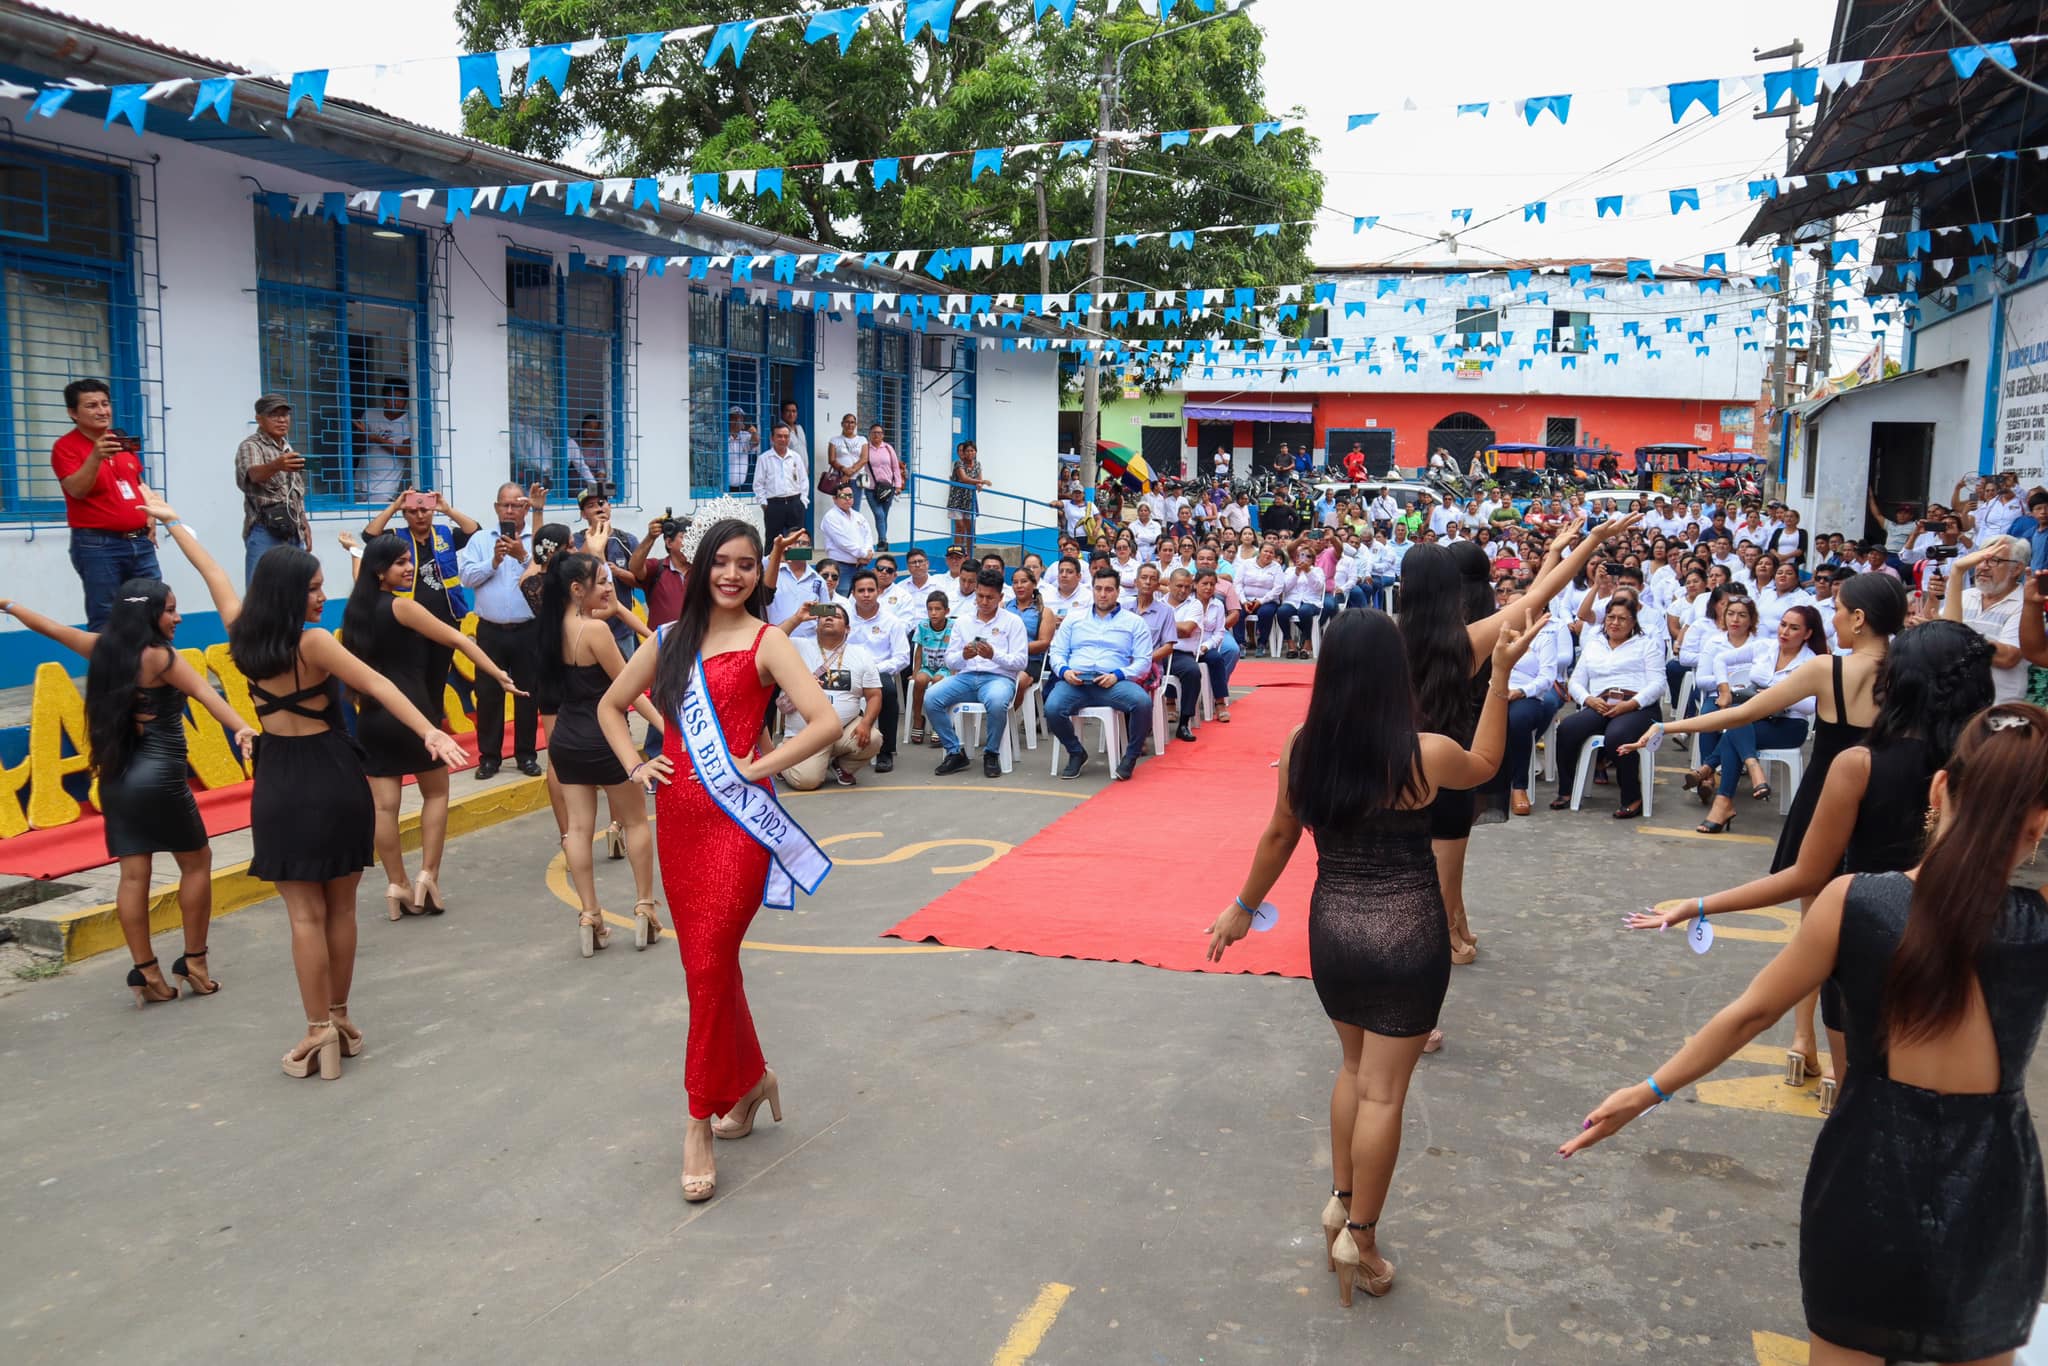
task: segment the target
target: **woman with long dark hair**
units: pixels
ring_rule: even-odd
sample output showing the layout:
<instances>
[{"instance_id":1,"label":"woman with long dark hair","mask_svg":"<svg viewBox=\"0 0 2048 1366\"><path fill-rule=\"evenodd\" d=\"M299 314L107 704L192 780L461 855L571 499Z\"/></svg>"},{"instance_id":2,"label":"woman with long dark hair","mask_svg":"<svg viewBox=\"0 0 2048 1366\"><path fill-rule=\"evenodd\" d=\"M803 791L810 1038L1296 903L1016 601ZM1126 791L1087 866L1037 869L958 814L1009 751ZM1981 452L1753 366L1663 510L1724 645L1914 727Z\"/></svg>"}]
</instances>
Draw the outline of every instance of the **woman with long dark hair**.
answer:
<instances>
[{"instance_id":1,"label":"woman with long dark hair","mask_svg":"<svg viewBox=\"0 0 2048 1366\"><path fill-rule=\"evenodd\" d=\"M1477 696L1489 684L1488 663L1501 624L1483 568L1477 582L1467 576L1461 558L1442 545L1419 544L1401 558L1399 624L1415 692L1422 704L1424 729L1468 742L1478 715ZM1438 792L1431 814L1431 829L1450 926L1454 963L1470 963L1476 955L1476 941L1467 924L1462 887L1467 843L1477 815L1477 797L1453 787ZM1527 613L1542 612L1559 591L1581 575L1601 545L1635 526L1640 515L1607 520L1587 533L1581 521L1550 542L1541 569L1520 603ZM1567 556L1563 546L1575 537L1579 542ZM1481 787L1493 775L1486 775L1468 787Z\"/></svg>"},{"instance_id":2,"label":"woman with long dark hair","mask_svg":"<svg viewBox=\"0 0 2048 1366\"><path fill-rule=\"evenodd\" d=\"M597 795L602 789L610 808L613 829L619 830L635 881L635 946L644 949L660 938L661 926L654 912L652 839L646 817L646 795L612 751L597 718L597 704L626 663L603 616L615 601L612 585L595 555L575 553L554 555L545 574L538 618L540 690L557 704L549 732L549 766L562 797L566 817L563 844L568 868L580 902L578 923L581 954L587 958L608 944L609 929L597 898L592 862ZM635 708L656 725L660 716L644 698L635 698Z\"/></svg>"},{"instance_id":3,"label":"woman with long dark hair","mask_svg":"<svg viewBox=\"0 0 2048 1366\"><path fill-rule=\"evenodd\" d=\"M1765 750L1796 750L1802 746L1816 709L1816 698L1804 695L1757 719L1722 727L1720 739L1707 755L1706 768L1718 771L1719 779L1708 815L1696 828L1696 834L1721 834L1731 826L1738 813L1733 799L1740 774L1749 774L1752 799L1765 802L1772 794L1760 755ZM1782 610L1769 640L1759 639L1742 676L1727 681L1741 690L1741 700L1747 701L1784 682L1827 650L1825 631L1815 608L1800 603ZM1640 744L1623 745L1617 753L1631 753L1640 748ZM1730 693L1724 709L1732 710L1738 694Z\"/></svg>"},{"instance_id":4,"label":"woman with long dark hair","mask_svg":"<svg viewBox=\"0 0 2048 1366\"><path fill-rule=\"evenodd\" d=\"M1921 852L1926 797L1933 775L1945 764L1967 719L1993 703L1992 645L1985 637L1960 623L1935 621L1908 628L1895 635L1872 688L1877 711L1860 743L1835 756L1792 863L1724 892L1663 901L1629 918L1631 928L1669 928L1699 915L1724 914L1778 905L1796 897L1806 906L1837 873L1890 872L1913 866ZM1822 1081L1822 1106L1829 1109L1846 1067L1840 1001L1830 988L1818 991L1823 1025L1829 1034L1832 1076ZM1802 1049L1798 1085L1821 1072L1809 1022L1803 1036L1795 1030L1794 1053ZM1788 1083L1795 1073L1788 1056Z\"/></svg>"},{"instance_id":5,"label":"woman with long dark hair","mask_svg":"<svg viewBox=\"0 0 2048 1366\"><path fill-rule=\"evenodd\" d=\"M1605 608L1600 635L1583 638L1579 659L1572 672L1567 691L1580 708L1558 726L1558 788L1549 808L1555 812L1571 806L1580 755L1596 734L1610 753L1645 734L1667 687L1658 641L1641 630L1636 602L1618 593ZM1643 810L1642 778L1638 764L1622 763L1616 773L1621 799L1614 819L1639 819Z\"/></svg>"},{"instance_id":6,"label":"woman with long dark hair","mask_svg":"<svg viewBox=\"0 0 2048 1366\"><path fill-rule=\"evenodd\" d=\"M318 624L325 609L324 574L317 558L295 547L274 547L260 559L243 602L221 602L231 658L246 678L264 732L255 745L250 876L274 883L290 918L294 964L307 1026L305 1037L282 1058L287 1075L307 1077L316 1061L323 1079L338 1078L341 1057L359 1054L364 1040L346 1010L356 950L356 893L362 870L373 861L376 815L360 752L341 726L337 682L375 701L421 741L430 759L459 767L464 752L429 720L390 679L365 664Z\"/></svg>"},{"instance_id":7,"label":"woman with long dark hair","mask_svg":"<svg viewBox=\"0 0 2048 1366\"><path fill-rule=\"evenodd\" d=\"M446 839L449 799L449 768L431 754L412 730L373 695L357 695L357 735L376 813L375 848L388 880L384 897L390 921L406 915L442 914L447 906L438 880ZM419 714L432 719L440 714L440 698L427 695L431 659L443 651L460 651L509 695L526 696L505 670L493 662L476 641L438 618L411 597L416 568L412 538L388 533L372 537L364 547L341 623L349 652L390 681ZM398 822L405 777L414 777L422 802L420 813L421 865L418 879L408 879Z\"/></svg>"},{"instance_id":8,"label":"woman with long dark hair","mask_svg":"<svg viewBox=\"0 0 2048 1366\"><path fill-rule=\"evenodd\" d=\"M1504 748L1507 677L1546 622L1513 611L1491 631L1492 679L1472 739L1462 740L1424 729L1399 627L1376 608L1342 613L1325 635L1306 718L1281 751L1277 800L1237 899L1210 925L1212 962L1249 930L1254 912L1281 876L1306 827L1313 834L1319 862L1308 922L1312 975L1318 996L1339 1037L1342 1058L1329 1100L1334 1189L1321 1219L1342 1303L1349 1306L1355 1281L1376 1297L1391 1288L1395 1266L1378 1253L1376 1234L1398 1155L1406 1088L1440 1011L1449 982L1451 943L1430 836L1430 804L1439 790L1472 788L1499 765Z\"/></svg>"},{"instance_id":9,"label":"woman with long dark hair","mask_svg":"<svg viewBox=\"0 0 2048 1366\"><path fill-rule=\"evenodd\" d=\"M831 747L843 731L823 690L787 637L764 622L770 595L760 535L749 523L728 519L706 528L695 550L678 619L659 633L656 647L637 651L612 682L596 712L606 740L633 783L650 774L657 779L656 824L664 881L686 976L690 1007L685 1079L690 1115L685 1136L682 1187L687 1201L709 1200L716 1186L713 1136L738 1139L751 1132L755 1110L765 1100L780 1121L779 1081L765 1063L747 1007L738 950L773 873L794 876L741 818L773 809L772 776ZM644 692L665 721L663 755L640 762L624 714ZM777 688L789 696L806 725L763 754L764 726ZM709 775L699 770L690 744L716 767ZM778 837L795 824L784 816L775 821Z\"/></svg>"},{"instance_id":10,"label":"woman with long dark hair","mask_svg":"<svg viewBox=\"0 0 2048 1366\"><path fill-rule=\"evenodd\" d=\"M2004 1362L2028 1339L2048 1271L2048 1195L2024 1089L2027 1069L2048 1008L2048 907L2039 891L2011 888L2007 881L2048 832L2048 710L2007 702L1974 715L1929 790L1931 842L1911 870L1837 878L1824 889L1788 944L1743 993L1645 1080L1607 1097L1560 1150L1566 1157L1621 1130L1631 1120L1719 1066L1824 980L1841 999L1851 1065L1837 1105L1814 1146L1801 1204L1800 1281L1815 1366L1879 1361ZM1921 629L1900 635L1894 658Z\"/></svg>"},{"instance_id":11,"label":"woman with long dark hair","mask_svg":"<svg viewBox=\"0 0 2048 1366\"><path fill-rule=\"evenodd\" d=\"M159 579L125 580L115 593L106 624L100 632L82 631L3 598L0 611L88 660L85 702L91 763L108 856L120 866L115 908L133 964L126 980L138 1006L178 999L180 989L166 982L150 943L149 895L156 852L171 852L179 870L178 896L185 947L171 971L196 996L219 990L206 965L211 911L211 850L189 781L184 722L188 698L196 701L228 732L245 760L256 733L176 650L173 640L181 618L174 592ZM180 543L209 581L228 582L202 546L186 531ZM174 512L159 503L146 509L178 533Z\"/></svg>"}]
</instances>

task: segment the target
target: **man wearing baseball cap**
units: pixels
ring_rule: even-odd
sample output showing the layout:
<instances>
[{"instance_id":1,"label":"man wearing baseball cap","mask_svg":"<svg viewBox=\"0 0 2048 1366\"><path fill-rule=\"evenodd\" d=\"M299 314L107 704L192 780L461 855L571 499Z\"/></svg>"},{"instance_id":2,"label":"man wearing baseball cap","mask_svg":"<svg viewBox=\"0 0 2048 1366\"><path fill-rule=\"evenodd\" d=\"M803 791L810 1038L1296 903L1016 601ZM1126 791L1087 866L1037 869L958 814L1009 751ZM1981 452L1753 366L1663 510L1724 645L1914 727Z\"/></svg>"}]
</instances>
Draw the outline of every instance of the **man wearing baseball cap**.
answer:
<instances>
[{"instance_id":1,"label":"man wearing baseball cap","mask_svg":"<svg viewBox=\"0 0 2048 1366\"><path fill-rule=\"evenodd\" d=\"M754 458L759 450L758 429L748 421L746 410L737 405L730 405L729 410L728 456L729 492L752 488L754 475Z\"/></svg>"},{"instance_id":2,"label":"man wearing baseball cap","mask_svg":"<svg viewBox=\"0 0 2048 1366\"><path fill-rule=\"evenodd\" d=\"M272 548L281 546L310 547L310 529L305 512L306 460L291 447L288 436L292 418L292 404L282 395L268 392L254 401L256 431L241 442L235 454L235 479L244 499L245 587L259 559Z\"/></svg>"}]
</instances>

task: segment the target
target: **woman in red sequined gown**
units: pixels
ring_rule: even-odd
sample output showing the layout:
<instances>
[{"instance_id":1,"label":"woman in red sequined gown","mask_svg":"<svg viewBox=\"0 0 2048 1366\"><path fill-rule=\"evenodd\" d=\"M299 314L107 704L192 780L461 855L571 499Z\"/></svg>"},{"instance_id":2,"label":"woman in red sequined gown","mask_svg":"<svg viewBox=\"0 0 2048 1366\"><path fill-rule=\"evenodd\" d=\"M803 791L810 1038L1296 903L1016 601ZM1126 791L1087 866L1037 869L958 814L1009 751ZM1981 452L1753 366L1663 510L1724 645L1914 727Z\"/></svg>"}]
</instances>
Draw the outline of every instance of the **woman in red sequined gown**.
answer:
<instances>
[{"instance_id":1,"label":"woman in red sequined gown","mask_svg":"<svg viewBox=\"0 0 2048 1366\"><path fill-rule=\"evenodd\" d=\"M690 1009L685 1075L690 1117L686 1130L683 1179L686 1200L707 1200L715 1191L714 1135L738 1139L751 1131L754 1110L766 1099L780 1120L779 1089L764 1060L748 1006L739 963L740 944L761 903L770 854L714 803L695 775L677 723L665 726L663 755L641 761L625 720L633 701L647 691L665 718L675 717L701 655L708 697L742 776L766 788L777 773L830 747L841 733L832 706L787 637L763 622L771 592L759 535L748 523L726 519L705 531L692 561L678 620L659 635L657 647L638 650L614 680L599 708L599 722L633 782L657 778L656 837L664 885L684 966ZM770 751L760 752L770 702L778 688L790 696L806 725Z\"/></svg>"}]
</instances>

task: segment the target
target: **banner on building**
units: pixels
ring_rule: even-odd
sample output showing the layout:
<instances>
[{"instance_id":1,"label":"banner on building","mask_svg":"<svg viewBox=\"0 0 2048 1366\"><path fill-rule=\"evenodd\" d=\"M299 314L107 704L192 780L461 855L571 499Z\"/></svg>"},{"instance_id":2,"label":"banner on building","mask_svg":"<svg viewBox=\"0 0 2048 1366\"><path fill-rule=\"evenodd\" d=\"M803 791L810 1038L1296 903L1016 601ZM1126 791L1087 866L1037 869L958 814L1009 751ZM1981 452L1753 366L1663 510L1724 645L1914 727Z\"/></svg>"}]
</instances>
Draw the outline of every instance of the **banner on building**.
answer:
<instances>
[{"instance_id":1,"label":"banner on building","mask_svg":"<svg viewBox=\"0 0 2048 1366\"><path fill-rule=\"evenodd\" d=\"M1996 433L1996 469L2012 472L2024 479L2039 479L2048 453L2048 290L2028 289L2009 296L2005 310L2004 349Z\"/></svg>"}]
</instances>

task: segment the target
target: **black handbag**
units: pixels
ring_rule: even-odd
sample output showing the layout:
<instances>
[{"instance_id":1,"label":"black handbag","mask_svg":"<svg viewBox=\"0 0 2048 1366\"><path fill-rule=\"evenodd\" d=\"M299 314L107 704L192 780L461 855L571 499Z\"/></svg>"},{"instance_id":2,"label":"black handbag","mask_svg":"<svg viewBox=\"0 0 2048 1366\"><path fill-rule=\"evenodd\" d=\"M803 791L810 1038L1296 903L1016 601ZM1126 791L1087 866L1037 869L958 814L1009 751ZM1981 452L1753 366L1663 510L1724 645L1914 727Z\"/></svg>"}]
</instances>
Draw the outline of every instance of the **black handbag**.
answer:
<instances>
[{"instance_id":1,"label":"black handbag","mask_svg":"<svg viewBox=\"0 0 2048 1366\"><path fill-rule=\"evenodd\" d=\"M303 544L300 524L286 504L267 504L258 507L255 522L273 537L288 544Z\"/></svg>"}]
</instances>

